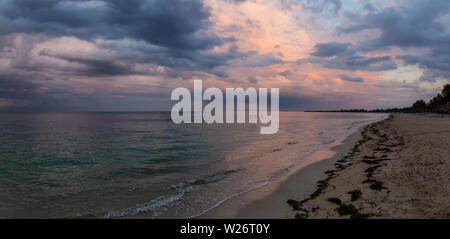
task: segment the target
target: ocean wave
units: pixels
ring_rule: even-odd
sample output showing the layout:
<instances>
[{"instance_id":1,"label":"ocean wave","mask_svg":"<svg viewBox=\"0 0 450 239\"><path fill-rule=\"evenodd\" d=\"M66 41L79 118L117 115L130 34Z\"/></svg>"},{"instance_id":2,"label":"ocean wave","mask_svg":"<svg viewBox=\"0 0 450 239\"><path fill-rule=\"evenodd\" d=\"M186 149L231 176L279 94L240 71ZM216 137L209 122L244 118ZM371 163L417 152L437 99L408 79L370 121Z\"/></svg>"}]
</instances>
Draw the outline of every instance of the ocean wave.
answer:
<instances>
[{"instance_id":1,"label":"ocean wave","mask_svg":"<svg viewBox=\"0 0 450 239\"><path fill-rule=\"evenodd\" d=\"M184 191L174 195L162 196L159 197L150 201L150 202L142 204L139 204L133 207L122 210L109 212L103 218L109 219L110 218L118 218L126 216L133 216L143 212L154 211L161 208L165 206L169 206L175 202L182 199L184 195ZM153 215L156 216L158 215Z\"/></svg>"},{"instance_id":2,"label":"ocean wave","mask_svg":"<svg viewBox=\"0 0 450 239\"><path fill-rule=\"evenodd\" d=\"M189 180L169 187L170 190L173 190L177 193L158 197L149 202L142 204L138 204L132 207L121 210L108 212L103 218L118 218L128 216L133 216L142 213L149 212L153 212L153 216L158 216L157 211L162 208L170 206L174 203L183 199L184 195L189 192L194 191L196 186L217 182L223 179L229 174L237 172L243 169L236 170L229 170L225 171L209 176L197 179Z\"/></svg>"},{"instance_id":3,"label":"ocean wave","mask_svg":"<svg viewBox=\"0 0 450 239\"><path fill-rule=\"evenodd\" d=\"M239 169L235 170L228 170L221 172L208 176L201 178L189 180L175 185L171 185L169 189L182 190L188 188L192 186L207 184L217 182L223 179L228 175L242 170L244 169Z\"/></svg>"},{"instance_id":4,"label":"ocean wave","mask_svg":"<svg viewBox=\"0 0 450 239\"><path fill-rule=\"evenodd\" d=\"M208 209L201 212L197 214L192 215L185 218L186 219L194 218L202 215L218 207L227 201L231 199L239 196L249 192L257 190L266 186L269 184L269 180L268 180L263 183L257 186L231 195L225 198L218 202L213 206Z\"/></svg>"}]
</instances>

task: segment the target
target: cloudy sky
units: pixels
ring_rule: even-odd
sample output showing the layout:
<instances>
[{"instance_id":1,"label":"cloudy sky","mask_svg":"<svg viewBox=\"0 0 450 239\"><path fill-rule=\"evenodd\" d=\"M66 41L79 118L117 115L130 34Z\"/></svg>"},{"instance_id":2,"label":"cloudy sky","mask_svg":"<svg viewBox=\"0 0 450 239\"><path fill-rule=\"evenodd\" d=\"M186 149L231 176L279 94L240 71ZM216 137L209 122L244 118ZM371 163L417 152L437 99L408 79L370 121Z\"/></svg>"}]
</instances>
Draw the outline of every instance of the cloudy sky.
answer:
<instances>
[{"instance_id":1,"label":"cloudy sky","mask_svg":"<svg viewBox=\"0 0 450 239\"><path fill-rule=\"evenodd\" d=\"M157 0L1 0L0 5L0 111L146 111L171 109L170 92L177 87L193 87L193 79L202 79L205 87L270 87L280 88L281 108L285 110L360 108L381 108L410 105L419 98L428 100L438 92L443 84L450 81L450 0L419 0Z\"/></svg>"}]
</instances>

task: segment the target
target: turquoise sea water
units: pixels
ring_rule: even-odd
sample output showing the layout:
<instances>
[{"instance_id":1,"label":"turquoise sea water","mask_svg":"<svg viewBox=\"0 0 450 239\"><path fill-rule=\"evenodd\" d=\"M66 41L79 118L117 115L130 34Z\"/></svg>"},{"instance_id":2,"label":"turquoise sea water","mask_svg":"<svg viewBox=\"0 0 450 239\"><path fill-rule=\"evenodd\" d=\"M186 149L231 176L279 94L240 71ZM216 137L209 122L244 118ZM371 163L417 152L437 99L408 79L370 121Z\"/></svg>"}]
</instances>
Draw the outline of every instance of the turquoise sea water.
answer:
<instances>
[{"instance_id":1,"label":"turquoise sea water","mask_svg":"<svg viewBox=\"0 0 450 239\"><path fill-rule=\"evenodd\" d=\"M350 134L362 126L386 117L380 114L340 113L300 113L282 112L280 116L280 131L274 135L260 135L260 125L248 124L197 125L191 124L176 125L172 123L169 113L0 113L0 218L63 218L72 217L125 218L139 216L151 218L184 218L199 214L217 206L228 199L265 186L273 180L283 176L293 167L311 153L324 148Z\"/></svg>"}]
</instances>

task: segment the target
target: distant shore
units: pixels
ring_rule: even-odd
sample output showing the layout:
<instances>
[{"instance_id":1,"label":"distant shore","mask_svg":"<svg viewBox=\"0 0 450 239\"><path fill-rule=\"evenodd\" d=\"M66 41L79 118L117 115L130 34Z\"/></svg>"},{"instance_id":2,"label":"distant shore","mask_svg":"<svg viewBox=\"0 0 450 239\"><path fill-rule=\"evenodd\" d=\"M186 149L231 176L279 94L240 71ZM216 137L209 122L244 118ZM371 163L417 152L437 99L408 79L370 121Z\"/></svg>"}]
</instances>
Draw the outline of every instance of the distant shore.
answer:
<instances>
[{"instance_id":1,"label":"distant shore","mask_svg":"<svg viewBox=\"0 0 450 239\"><path fill-rule=\"evenodd\" d=\"M337 161L335 170L326 171L327 177L318 182L316 191L305 198L300 197L287 199L287 203L291 206L293 218L351 218L355 219L374 218L450 218L450 206L447 201L450 196L450 121L448 117L435 117L422 115L402 114L395 114L388 119L365 127L362 133L363 137L349 153Z\"/></svg>"}]
</instances>

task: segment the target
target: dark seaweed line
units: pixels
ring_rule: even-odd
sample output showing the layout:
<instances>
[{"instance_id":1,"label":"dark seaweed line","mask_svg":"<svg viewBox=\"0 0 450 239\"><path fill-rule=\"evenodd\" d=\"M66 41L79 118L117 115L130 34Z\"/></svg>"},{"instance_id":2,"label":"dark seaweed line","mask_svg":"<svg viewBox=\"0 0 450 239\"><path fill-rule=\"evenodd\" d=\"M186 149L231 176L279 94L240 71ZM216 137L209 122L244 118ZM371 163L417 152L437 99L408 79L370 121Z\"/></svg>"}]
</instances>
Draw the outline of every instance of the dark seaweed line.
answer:
<instances>
[{"instance_id":1,"label":"dark seaweed line","mask_svg":"<svg viewBox=\"0 0 450 239\"><path fill-rule=\"evenodd\" d=\"M401 146L404 145L404 139L401 137L395 137L398 139L398 143L389 145L385 143L389 140L387 134L381 134L379 130L375 128L378 124L392 120L392 116L384 121L379 122L366 126L362 132L363 138L359 141L357 143L350 152L335 164L336 169L325 172L328 176L326 179L318 181L317 188L309 197L301 201L298 201L290 199L286 202L293 208L293 210L298 212L295 216L296 219L304 219L309 217L309 211L302 205L305 203L320 196L329 186L329 181L339 175L335 174L353 165L353 160L355 160L355 155L361 153L360 146L370 140L374 139L367 134L370 132L382 138L377 141L377 145L382 146L375 149L375 151L386 153L378 158L374 156L363 156L363 162L370 166L365 171L367 179L361 183L366 184L370 184L370 189L377 191L388 190L384 185L384 183L373 178L373 176L379 168L385 165L384 161L392 160L386 155L393 152L389 147ZM362 214L351 204L343 204L341 200L337 198L327 198L328 201L339 206L336 210L340 216L350 215L350 219L366 219L375 215L369 214ZM359 190L354 190L347 193L351 196L351 202L359 200L363 193ZM318 208L311 208L312 211L318 210ZM396 131L393 131L395 136Z\"/></svg>"}]
</instances>

